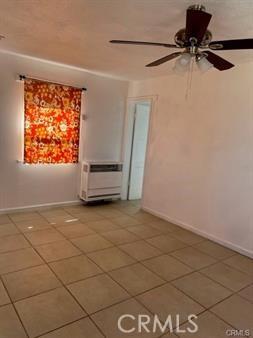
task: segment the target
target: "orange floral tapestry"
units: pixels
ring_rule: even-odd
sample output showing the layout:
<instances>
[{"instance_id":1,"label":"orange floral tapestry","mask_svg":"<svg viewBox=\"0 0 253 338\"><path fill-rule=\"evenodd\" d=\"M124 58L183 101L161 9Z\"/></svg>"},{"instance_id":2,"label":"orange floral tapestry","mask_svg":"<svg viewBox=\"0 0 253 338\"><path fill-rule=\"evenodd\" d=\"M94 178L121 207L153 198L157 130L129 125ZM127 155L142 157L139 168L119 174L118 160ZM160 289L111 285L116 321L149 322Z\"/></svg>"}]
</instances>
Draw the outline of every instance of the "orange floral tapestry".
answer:
<instances>
[{"instance_id":1,"label":"orange floral tapestry","mask_svg":"<svg viewBox=\"0 0 253 338\"><path fill-rule=\"evenodd\" d=\"M30 79L25 79L24 88L25 120L25 126L24 163L33 164L39 163L43 164L78 163L79 143L79 132L81 104L81 89Z\"/></svg>"}]
</instances>

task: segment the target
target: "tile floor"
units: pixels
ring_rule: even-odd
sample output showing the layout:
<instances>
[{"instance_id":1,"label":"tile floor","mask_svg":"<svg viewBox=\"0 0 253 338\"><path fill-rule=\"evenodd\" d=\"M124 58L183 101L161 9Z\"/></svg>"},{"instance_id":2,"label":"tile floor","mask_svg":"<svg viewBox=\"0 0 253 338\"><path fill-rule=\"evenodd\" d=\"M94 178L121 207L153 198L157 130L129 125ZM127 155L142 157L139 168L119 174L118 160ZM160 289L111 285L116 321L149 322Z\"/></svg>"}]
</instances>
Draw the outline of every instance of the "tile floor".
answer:
<instances>
[{"instance_id":1,"label":"tile floor","mask_svg":"<svg viewBox=\"0 0 253 338\"><path fill-rule=\"evenodd\" d=\"M72 206L4 215L0 215L0 338L70 338L173 337L220 338L226 337L226 329L250 330L253 337L253 260L140 210L138 202L116 202L108 204L91 206ZM123 333L118 330L117 321L120 315L128 313L134 316L139 314L152 316L157 315L163 324L169 314L173 317L173 333L158 331L150 334L144 330L140 333ZM187 327L187 316L192 313L198 315L197 323L199 327L198 333L183 332ZM124 324L126 329L132 327L134 321L127 319ZM180 330L175 331L177 313Z\"/></svg>"}]
</instances>

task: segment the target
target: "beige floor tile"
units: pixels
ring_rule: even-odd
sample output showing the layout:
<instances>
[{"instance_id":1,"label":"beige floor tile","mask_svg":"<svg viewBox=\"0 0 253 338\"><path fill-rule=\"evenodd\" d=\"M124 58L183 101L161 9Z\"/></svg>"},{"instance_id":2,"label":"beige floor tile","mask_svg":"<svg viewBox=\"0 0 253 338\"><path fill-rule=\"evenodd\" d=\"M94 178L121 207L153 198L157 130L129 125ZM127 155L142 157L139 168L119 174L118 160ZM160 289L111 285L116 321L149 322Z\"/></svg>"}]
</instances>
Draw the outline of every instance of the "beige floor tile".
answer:
<instances>
[{"instance_id":1,"label":"beige floor tile","mask_svg":"<svg viewBox=\"0 0 253 338\"><path fill-rule=\"evenodd\" d=\"M204 241L195 245L194 246L194 247L203 252L217 259L224 259L231 256L235 254L235 252L223 246L211 241L207 240L208 241Z\"/></svg>"},{"instance_id":2,"label":"beige floor tile","mask_svg":"<svg viewBox=\"0 0 253 338\"><path fill-rule=\"evenodd\" d=\"M237 254L239 255L235 255L223 261L226 264L247 274L248 274L253 277L253 259L250 258L242 255Z\"/></svg>"},{"instance_id":3,"label":"beige floor tile","mask_svg":"<svg viewBox=\"0 0 253 338\"><path fill-rule=\"evenodd\" d=\"M95 212L99 215L106 218L114 218L124 216L124 214L119 211L112 208L111 209L107 208L108 209L99 209Z\"/></svg>"},{"instance_id":4,"label":"beige floor tile","mask_svg":"<svg viewBox=\"0 0 253 338\"><path fill-rule=\"evenodd\" d=\"M82 223L78 223L74 224L69 223L69 225L68 225L57 227L57 230L63 234L63 235L69 239L73 238L80 237L96 233L91 229Z\"/></svg>"},{"instance_id":5,"label":"beige floor tile","mask_svg":"<svg viewBox=\"0 0 253 338\"><path fill-rule=\"evenodd\" d=\"M117 270L112 271L108 274L115 280L123 287L133 296L151 289L155 287L165 283L166 282L153 273L142 265L138 263L127 267L121 268Z\"/></svg>"},{"instance_id":6,"label":"beige floor tile","mask_svg":"<svg viewBox=\"0 0 253 338\"><path fill-rule=\"evenodd\" d=\"M171 283L192 298L198 302L205 307L209 307L228 297L232 292L219 284L204 276L196 272L181 278Z\"/></svg>"},{"instance_id":7,"label":"beige floor tile","mask_svg":"<svg viewBox=\"0 0 253 338\"><path fill-rule=\"evenodd\" d=\"M154 257L162 254L161 251L155 248L149 244L142 240L136 242L125 244L118 247L135 259L139 261Z\"/></svg>"},{"instance_id":8,"label":"beige floor tile","mask_svg":"<svg viewBox=\"0 0 253 338\"><path fill-rule=\"evenodd\" d=\"M179 230L180 228L180 227L172 223L168 222L164 220L154 220L149 223L148 224L155 228L163 233L166 233Z\"/></svg>"},{"instance_id":9,"label":"beige floor tile","mask_svg":"<svg viewBox=\"0 0 253 338\"><path fill-rule=\"evenodd\" d=\"M83 319L75 322L71 324L65 326L52 332L42 336L39 337L41 338L71 338L69 337L76 338L102 338L104 337L100 332L98 329L89 318L85 318Z\"/></svg>"},{"instance_id":10,"label":"beige floor tile","mask_svg":"<svg viewBox=\"0 0 253 338\"><path fill-rule=\"evenodd\" d=\"M159 316L160 320L165 321L170 314L172 318L175 318L178 313L179 317L179 322L182 323L188 319L188 315L192 314L196 315L204 310L204 308L185 295L170 284L166 284L145 293L141 295L137 296L137 301L138 300L153 313L157 314ZM172 327L174 327L178 324L175 320Z\"/></svg>"},{"instance_id":11,"label":"beige floor tile","mask_svg":"<svg viewBox=\"0 0 253 338\"><path fill-rule=\"evenodd\" d=\"M123 207L120 209L123 213L133 217L135 217L135 216L139 211L140 208L135 206L127 206Z\"/></svg>"},{"instance_id":12,"label":"beige floor tile","mask_svg":"<svg viewBox=\"0 0 253 338\"><path fill-rule=\"evenodd\" d=\"M0 239L0 253L2 253L17 250L29 247L30 245L29 243L22 234L16 234L18 235L14 235L2 237Z\"/></svg>"},{"instance_id":13,"label":"beige floor tile","mask_svg":"<svg viewBox=\"0 0 253 338\"><path fill-rule=\"evenodd\" d=\"M81 218L85 218L86 216L89 217L89 215L93 215L98 216L95 212L91 212L89 208L86 209L73 211L69 213L71 214L73 218L76 218L80 220ZM103 216L99 216L100 217L99 219L103 218L101 217ZM93 220L92 218L91 220Z\"/></svg>"},{"instance_id":14,"label":"beige floor tile","mask_svg":"<svg viewBox=\"0 0 253 338\"><path fill-rule=\"evenodd\" d=\"M63 220L59 220L55 222L52 223L52 226L56 228L68 225L73 225L82 223L83 224L85 223L80 221L82 220L78 219L80 218L73 217L72 218L68 219L70 218Z\"/></svg>"},{"instance_id":15,"label":"beige floor tile","mask_svg":"<svg viewBox=\"0 0 253 338\"><path fill-rule=\"evenodd\" d=\"M61 284L49 268L45 264L40 266L34 267L20 271L7 274L2 277L6 287L9 293L12 300L15 301L38 294L61 286Z\"/></svg>"},{"instance_id":16,"label":"beige floor tile","mask_svg":"<svg viewBox=\"0 0 253 338\"><path fill-rule=\"evenodd\" d=\"M0 281L0 306L5 305L11 302L9 297L1 280Z\"/></svg>"},{"instance_id":17,"label":"beige floor tile","mask_svg":"<svg viewBox=\"0 0 253 338\"><path fill-rule=\"evenodd\" d=\"M2 215L0 215L0 225L5 224L11 223L11 219L7 216L9 215L4 214Z\"/></svg>"},{"instance_id":18,"label":"beige floor tile","mask_svg":"<svg viewBox=\"0 0 253 338\"><path fill-rule=\"evenodd\" d=\"M34 219L26 221L22 221L18 222L15 223L17 227L23 233L36 231L41 230L53 228L52 227L46 220L41 218L40 220L39 218L34 220Z\"/></svg>"},{"instance_id":19,"label":"beige floor tile","mask_svg":"<svg viewBox=\"0 0 253 338\"><path fill-rule=\"evenodd\" d=\"M86 210L78 210L69 212L69 213L72 217L72 219L78 219L80 222L80 218L82 218L82 216L86 216L85 215L90 213L89 211L85 209Z\"/></svg>"},{"instance_id":20,"label":"beige floor tile","mask_svg":"<svg viewBox=\"0 0 253 338\"><path fill-rule=\"evenodd\" d=\"M73 244L68 241L64 240L65 241L61 241L50 243L36 247L36 249L46 262L51 262L70 257L77 256L81 254L81 251L76 248Z\"/></svg>"},{"instance_id":21,"label":"beige floor tile","mask_svg":"<svg viewBox=\"0 0 253 338\"><path fill-rule=\"evenodd\" d=\"M81 281L68 285L68 288L77 300L83 307L88 314L90 314L98 311L114 304L122 301L130 297L128 293L107 275L103 274Z\"/></svg>"},{"instance_id":22,"label":"beige floor tile","mask_svg":"<svg viewBox=\"0 0 253 338\"><path fill-rule=\"evenodd\" d=\"M53 216L49 217L45 217L46 220L52 225L56 227L59 226L64 225L71 222L78 221L76 220L81 221L78 218L74 217L73 216L69 214L70 215Z\"/></svg>"},{"instance_id":23,"label":"beige floor tile","mask_svg":"<svg viewBox=\"0 0 253 338\"><path fill-rule=\"evenodd\" d=\"M64 239L64 235L63 237L59 232L54 229L44 229L46 230L42 230L29 233L25 233L26 238L35 246L36 245L40 245L53 242L59 241Z\"/></svg>"},{"instance_id":24,"label":"beige floor tile","mask_svg":"<svg viewBox=\"0 0 253 338\"><path fill-rule=\"evenodd\" d=\"M67 284L96 275L103 272L102 271L102 270L89 259L83 255L79 256L78 256L51 263L50 262L50 266L63 283Z\"/></svg>"},{"instance_id":25,"label":"beige floor tile","mask_svg":"<svg viewBox=\"0 0 253 338\"><path fill-rule=\"evenodd\" d=\"M106 337L111 338L120 338L124 337L139 338L150 338L159 337L161 334L161 332L155 334L151 333L144 332L144 330L140 333L138 333L137 323L131 319L126 319L122 320L122 328L125 330L130 330L135 329L135 331L131 333L124 333L119 330L118 325L118 320L121 315L129 314L135 318L137 318L139 314L147 315L151 316L150 312L134 299L130 299L98 312L91 317L104 333ZM152 325L148 325L148 329L152 332Z\"/></svg>"},{"instance_id":26,"label":"beige floor tile","mask_svg":"<svg viewBox=\"0 0 253 338\"><path fill-rule=\"evenodd\" d=\"M252 283L252 277L232 268L232 267L222 263L219 263L206 268L200 271L203 273L207 276L228 288L234 291L238 291L243 288Z\"/></svg>"},{"instance_id":27,"label":"beige floor tile","mask_svg":"<svg viewBox=\"0 0 253 338\"><path fill-rule=\"evenodd\" d=\"M160 250L165 253L167 253L186 247L186 244L168 235L162 234L164 235L162 235L147 239L148 244L149 243Z\"/></svg>"},{"instance_id":28,"label":"beige floor tile","mask_svg":"<svg viewBox=\"0 0 253 338\"><path fill-rule=\"evenodd\" d=\"M24 325L30 337L32 338L72 322L85 316L85 313L69 293L63 288L59 288L33 297L32 297L16 302L15 306Z\"/></svg>"},{"instance_id":29,"label":"beige floor tile","mask_svg":"<svg viewBox=\"0 0 253 338\"><path fill-rule=\"evenodd\" d=\"M152 215L148 213L143 211L144 210L139 210L134 214L134 218L135 218L140 221L146 223L147 223L158 220L158 218L157 217Z\"/></svg>"},{"instance_id":30,"label":"beige floor tile","mask_svg":"<svg viewBox=\"0 0 253 338\"><path fill-rule=\"evenodd\" d=\"M12 305L5 305L7 306L0 307L0 337L3 338L27 338L27 336L17 315Z\"/></svg>"},{"instance_id":31,"label":"beige floor tile","mask_svg":"<svg viewBox=\"0 0 253 338\"><path fill-rule=\"evenodd\" d=\"M246 330L250 330L251 334L253 333L253 304L242 298L236 295L234 295L229 298L218 304L210 310L232 326L238 329Z\"/></svg>"},{"instance_id":32,"label":"beige floor tile","mask_svg":"<svg viewBox=\"0 0 253 338\"><path fill-rule=\"evenodd\" d=\"M95 235L90 235L83 237L72 239L72 241L74 244L76 246L85 253L89 253L91 252L100 250L108 248L113 246L113 244L101 236L97 234Z\"/></svg>"},{"instance_id":33,"label":"beige floor tile","mask_svg":"<svg viewBox=\"0 0 253 338\"><path fill-rule=\"evenodd\" d=\"M216 261L215 259L207 255L192 247L188 247L172 252L171 255L186 264L195 269L200 269L207 266L215 263Z\"/></svg>"},{"instance_id":34,"label":"beige floor tile","mask_svg":"<svg viewBox=\"0 0 253 338\"><path fill-rule=\"evenodd\" d=\"M113 223L114 223L121 227L135 226L136 225L141 224L141 222L130 216L124 215L123 216L117 217L112 219Z\"/></svg>"},{"instance_id":35,"label":"beige floor tile","mask_svg":"<svg viewBox=\"0 0 253 338\"><path fill-rule=\"evenodd\" d=\"M184 264L175 259L174 258L167 255L163 255L158 257L156 257L142 262L149 269L154 272L162 278L168 281L178 278L191 272L192 272L192 269Z\"/></svg>"},{"instance_id":36,"label":"beige floor tile","mask_svg":"<svg viewBox=\"0 0 253 338\"><path fill-rule=\"evenodd\" d=\"M91 253L88 254L88 258L89 257L105 271L109 271L115 269L128 265L129 265L135 262L135 260L125 253L117 248L112 247L114 248L103 249L105 250L98 251Z\"/></svg>"},{"instance_id":37,"label":"beige floor tile","mask_svg":"<svg viewBox=\"0 0 253 338\"><path fill-rule=\"evenodd\" d=\"M79 214L78 217L82 222L91 222L95 221L102 220L105 218L100 215L99 216L96 212L88 211L90 212L86 212L82 214Z\"/></svg>"},{"instance_id":38,"label":"beige floor tile","mask_svg":"<svg viewBox=\"0 0 253 338\"><path fill-rule=\"evenodd\" d=\"M43 262L39 255L35 252L35 250L31 248L26 248L28 249L23 249L16 251L0 254L0 275L3 274L16 271L30 267L42 264Z\"/></svg>"},{"instance_id":39,"label":"beige floor tile","mask_svg":"<svg viewBox=\"0 0 253 338\"><path fill-rule=\"evenodd\" d=\"M161 336L160 338L175 338L179 337L174 334L169 332L169 333L166 334Z\"/></svg>"},{"instance_id":40,"label":"beige floor tile","mask_svg":"<svg viewBox=\"0 0 253 338\"><path fill-rule=\"evenodd\" d=\"M161 233L162 232L158 230L150 226L151 225L141 224L143 225L132 226L127 228L127 230L128 230L136 235L141 238L144 239L160 235Z\"/></svg>"},{"instance_id":41,"label":"beige floor tile","mask_svg":"<svg viewBox=\"0 0 253 338\"><path fill-rule=\"evenodd\" d=\"M29 220L33 219L40 218L40 217L39 213L35 212L16 212L18 213L13 213L8 215L10 219L14 222L17 222L25 220Z\"/></svg>"},{"instance_id":42,"label":"beige floor tile","mask_svg":"<svg viewBox=\"0 0 253 338\"><path fill-rule=\"evenodd\" d=\"M18 228L13 224L12 223L8 223L6 224L1 224L0 227L0 238L5 236L12 235L20 233L19 232Z\"/></svg>"},{"instance_id":43,"label":"beige floor tile","mask_svg":"<svg viewBox=\"0 0 253 338\"><path fill-rule=\"evenodd\" d=\"M107 219L102 219L104 220L91 221L86 223L88 227L94 230L95 231L100 233L119 229L119 227L111 221Z\"/></svg>"},{"instance_id":44,"label":"beige floor tile","mask_svg":"<svg viewBox=\"0 0 253 338\"><path fill-rule=\"evenodd\" d=\"M172 236L181 241L184 242L189 245L193 245L200 242L204 240L204 238L192 232L182 229L180 229L180 230L172 232L171 236Z\"/></svg>"},{"instance_id":45,"label":"beige floor tile","mask_svg":"<svg viewBox=\"0 0 253 338\"><path fill-rule=\"evenodd\" d=\"M132 233L124 229L117 229L119 230L115 230L107 232L102 233L103 238L104 237L116 245L118 245L133 242L139 240L139 237L138 237Z\"/></svg>"},{"instance_id":46,"label":"beige floor tile","mask_svg":"<svg viewBox=\"0 0 253 338\"><path fill-rule=\"evenodd\" d=\"M183 333L178 333L179 338L180 337L187 338L224 338L229 336L226 333L227 330L232 329L232 327L220 319L210 312L206 311L198 316L197 320L193 320L198 326L198 331L194 333L189 332L188 329L193 327L187 323L183 324L180 328L180 330L183 330L187 332Z\"/></svg>"},{"instance_id":47,"label":"beige floor tile","mask_svg":"<svg viewBox=\"0 0 253 338\"><path fill-rule=\"evenodd\" d=\"M43 210L45 211L40 211L40 214L44 216L43 217L49 218L54 217L52 218L58 217L65 216L69 217L70 215L67 211L62 208L51 208L53 209Z\"/></svg>"},{"instance_id":48,"label":"beige floor tile","mask_svg":"<svg viewBox=\"0 0 253 338\"><path fill-rule=\"evenodd\" d=\"M239 293L240 296L248 300L249 301L253 302L253 285L250 286L244 289L240 292Z\"/></svg>"}]
</instances>

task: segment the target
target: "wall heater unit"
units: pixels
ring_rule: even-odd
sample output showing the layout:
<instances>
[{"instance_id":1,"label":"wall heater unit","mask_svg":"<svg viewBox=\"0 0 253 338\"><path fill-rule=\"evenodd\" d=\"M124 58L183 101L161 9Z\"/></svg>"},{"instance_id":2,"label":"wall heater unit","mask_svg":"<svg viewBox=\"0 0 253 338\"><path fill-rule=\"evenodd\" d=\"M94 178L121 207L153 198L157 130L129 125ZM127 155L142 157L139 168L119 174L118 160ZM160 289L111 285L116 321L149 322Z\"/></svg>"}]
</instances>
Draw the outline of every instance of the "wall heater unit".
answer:
<instances>
[{"instance_id":1,"label":"wall heater unit","mask_svg":"<svg viewBox=\"0 0 253 338\"><path fill-rule=\"evenodd\" d=\"M91 201L111 199L119 199L121 195L122 175L123 164L118 162L105 162L85 161L82 162L81 175L81 181L80 198L86 202Z\"/></svg>"}]
</instances>

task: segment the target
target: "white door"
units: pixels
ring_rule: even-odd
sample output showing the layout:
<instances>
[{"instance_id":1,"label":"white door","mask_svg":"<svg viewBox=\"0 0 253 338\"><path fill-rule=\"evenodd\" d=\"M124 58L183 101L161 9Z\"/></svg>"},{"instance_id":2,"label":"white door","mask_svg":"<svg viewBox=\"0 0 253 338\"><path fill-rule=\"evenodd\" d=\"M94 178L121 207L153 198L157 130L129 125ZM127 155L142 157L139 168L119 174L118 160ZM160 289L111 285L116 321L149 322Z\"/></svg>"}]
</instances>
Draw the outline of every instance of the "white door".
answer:
<instances>
[{"instance_id":1,"label":"white door","mask_svg":"<svg viewBox=\"0 0 253 338\"><path fill-rule=\"evenodd\" d=\"M144 169L147 143L149 123L150 104L146 103L139 103L136 104L134 125L133 132L132 151L131 156L129 189L128 198L130 200L141 199L144 173Z\"/></svg>"}]
</instances>

